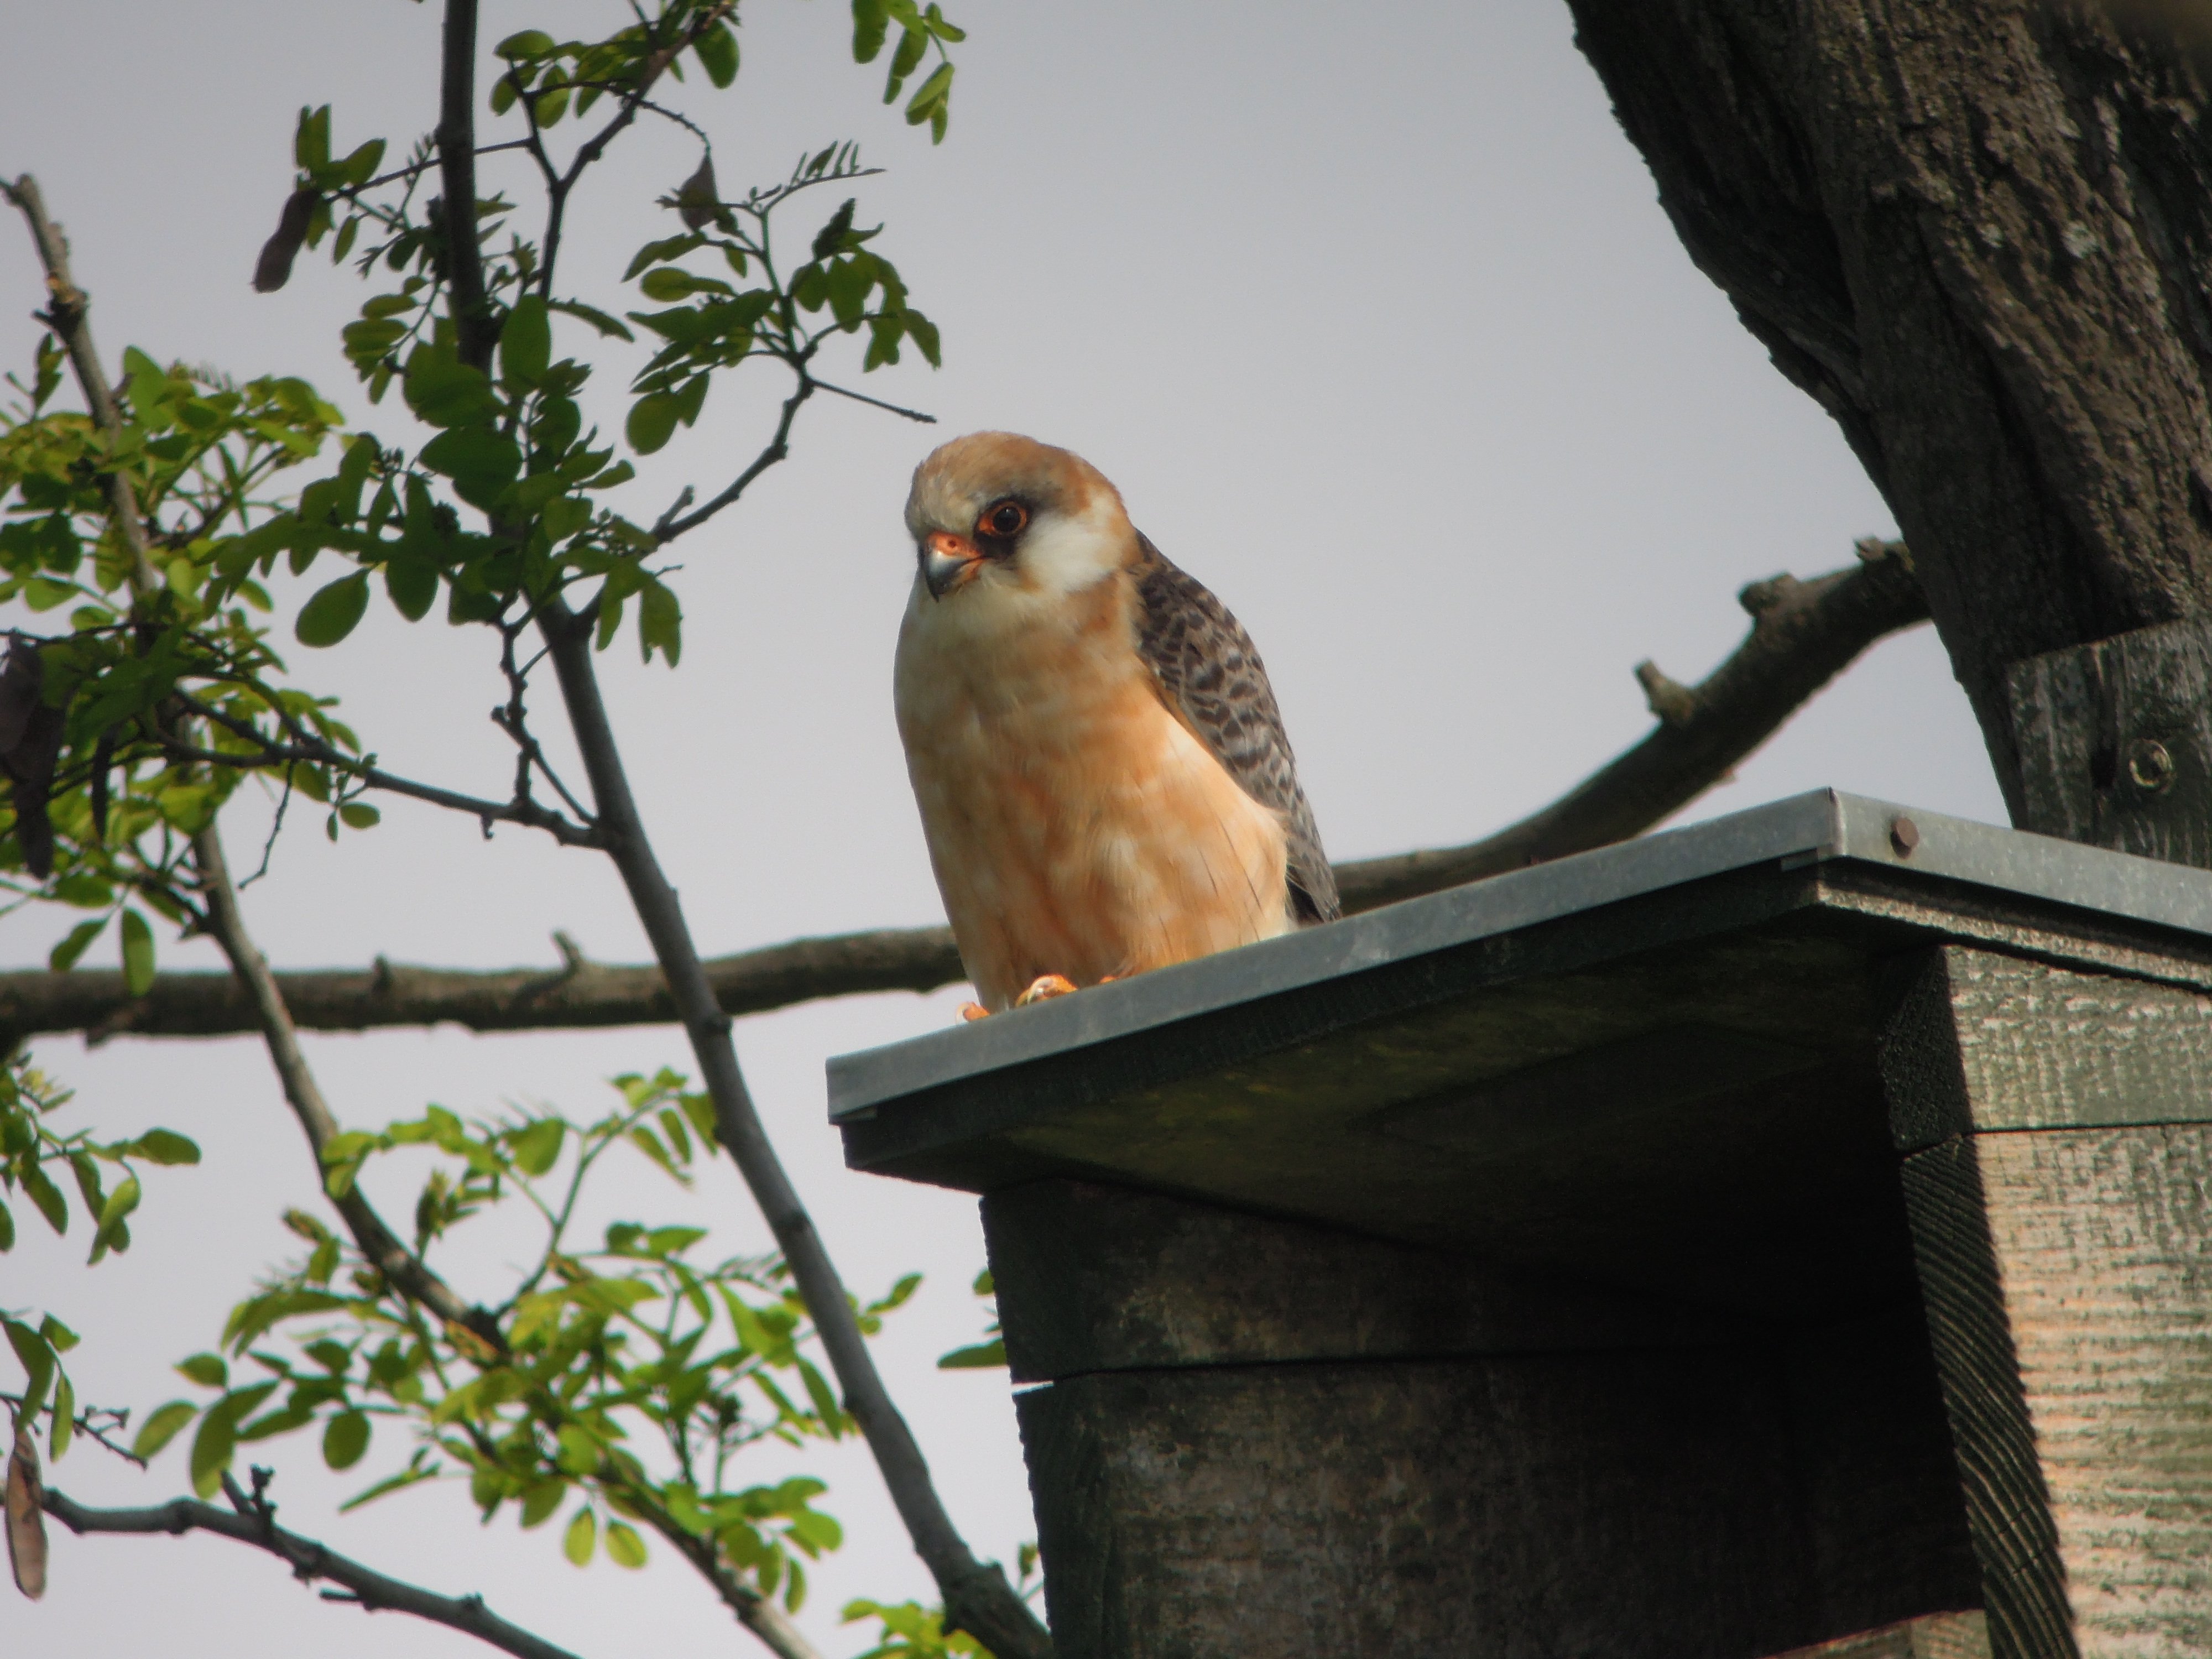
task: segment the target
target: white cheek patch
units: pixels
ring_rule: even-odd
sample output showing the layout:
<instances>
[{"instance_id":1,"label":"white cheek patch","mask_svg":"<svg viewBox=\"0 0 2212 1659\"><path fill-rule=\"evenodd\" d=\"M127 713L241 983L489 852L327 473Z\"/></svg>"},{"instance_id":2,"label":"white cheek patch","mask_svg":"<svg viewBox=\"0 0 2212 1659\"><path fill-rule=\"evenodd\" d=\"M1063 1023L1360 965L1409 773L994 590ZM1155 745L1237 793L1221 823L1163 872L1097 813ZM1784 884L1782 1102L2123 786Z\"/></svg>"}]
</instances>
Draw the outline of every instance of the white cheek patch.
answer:
<instances>
[{"instance_id":1,"label":"white cheek patch","mask_svg":"<svg viewBox=\"0 0 2212 1659\"><path fill-rule=\"evenodd\" d=\"M1120 567L1125 559L1127 538L1111 514L1096 512L1078 518L1050 514L1039 518L1022 543L1017 562L1031 583L1052 594L1070 594L1092 586Z\"/></svg>"}]
</instances>

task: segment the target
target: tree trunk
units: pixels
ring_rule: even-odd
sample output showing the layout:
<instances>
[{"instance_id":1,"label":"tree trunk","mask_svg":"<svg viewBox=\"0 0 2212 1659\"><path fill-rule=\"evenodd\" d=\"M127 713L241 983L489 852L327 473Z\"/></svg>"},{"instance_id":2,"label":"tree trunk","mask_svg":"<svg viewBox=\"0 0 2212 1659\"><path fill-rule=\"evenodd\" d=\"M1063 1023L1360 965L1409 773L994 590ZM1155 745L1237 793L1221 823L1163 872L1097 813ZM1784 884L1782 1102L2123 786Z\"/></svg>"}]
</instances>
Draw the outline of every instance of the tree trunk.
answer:
<instances>
[{"instance_id":1,"label":"tree trunk","mask_svg":"<svg viewBox=\"0 0 2212 1659\"><path fill-rule=\"evenodd\" d=\"M2130 15L2051 0L1570 0L1582 45L1656 178L1662 201L1696 264L1724 289L1781 371L1830 410L1898 517L1958 678L1970 697L2016 825L2197 863L2212 862L2212 775L2197 708L2212 614L2212 135L2204 53L2150 10ZM2166 623L2148 644L2088 647ZM2172 663L2178 683L2145 667Z\"/></svg>"}]
</instances>

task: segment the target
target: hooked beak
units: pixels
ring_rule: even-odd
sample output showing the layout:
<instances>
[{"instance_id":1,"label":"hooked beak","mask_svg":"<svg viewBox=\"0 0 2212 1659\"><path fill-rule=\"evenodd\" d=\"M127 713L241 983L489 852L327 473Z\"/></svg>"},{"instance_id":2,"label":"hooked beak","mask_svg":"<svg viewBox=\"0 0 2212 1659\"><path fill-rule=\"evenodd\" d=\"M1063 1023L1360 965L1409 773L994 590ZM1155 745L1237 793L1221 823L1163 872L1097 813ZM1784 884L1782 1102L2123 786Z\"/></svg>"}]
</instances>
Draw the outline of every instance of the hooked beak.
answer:
<instances>
[{"instance_id":1,"label":"hooked beak","mask_svg":"<svg viewBox=\"0 0 2212 1659\"><path fill-rule=\"evenodd\" d=\"M974 577L981 566L982 556L969 538L942 531L930 534L920 544L919 556L922 578L934 599L942 599L948 592Z\"/></svg>"}]
</instances>

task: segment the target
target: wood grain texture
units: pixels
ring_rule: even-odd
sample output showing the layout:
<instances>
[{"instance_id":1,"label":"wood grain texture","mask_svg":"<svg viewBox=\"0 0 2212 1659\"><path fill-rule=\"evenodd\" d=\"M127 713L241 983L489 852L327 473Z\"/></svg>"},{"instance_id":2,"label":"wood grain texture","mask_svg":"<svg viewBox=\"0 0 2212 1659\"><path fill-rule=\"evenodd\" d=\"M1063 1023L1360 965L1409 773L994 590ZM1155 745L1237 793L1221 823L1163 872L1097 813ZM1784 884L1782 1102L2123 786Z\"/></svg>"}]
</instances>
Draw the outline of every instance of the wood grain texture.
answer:
<instances>
[{"instance_id":1,"label":"wood grain texture","mask_svg":"<svg viewBox=\"0 0 2212 1659\"><path fill-rule=\"evenodd\" d=\"M1381 1659L1435 1654L1476 1659L1596 1654L1609 1659L1751 1659L1819 1636L1801 1534L1790 1499L1784 1428L1770 1395L1722 1358L1689 1355L1608 1361L1591 1358L1120 1372L1057 1383L1018 1397L1060 1659Z\"/></svg>"},{"instance_id":2,"label":"wood grain texture","mask_svg":"<svg viewBox=\"0 0 2212 1659\"><path fill-rule=\"evenodd\" d=\"M2212 1127L2182 1125L1973 1137L1991 1245L2083 1653L2091 1659L2197 1659L2212 1650Z\"/></svg>"},{"instance_id":3,"label":"wood grain texture","mask_svg":"<svg viewBox=\"0 0 2212 1659\"><path fill-rule=\"evenodd\" d=\"M1485 1267L1466 1258L1132 1189L1073 1181L1042 1181L988 1195L981 1209L1013 1379L1023 1383L1117 1370L1742 1342L1755 1328L1686 1304L1613 1294Z\"/></svg>"},{"instance_id":4,"label":"wood grain texture","mask_svg":"<svg viewBox=\"0 0 2212 1659\"><path fill-rule=\"evenodd\" d=\"M2212 995L2119 976L2082 974L2024 958L1954 946L1927 952L1883 1039L1882 1061L1895 1140L1902 1150L1917 1150L1962 1132L2212 1121Z\"/></svg>"},{"instance_id":5,"label":"wood grain texture","mask_svg":"<svg viewBox=\"0 0 2212 1659\"><path fill-rule=\"evenodd\" d=\"M2005 1292L1991 1242L1973 1142L1960 1137L1907 1159L1903 1175L1931 1342L1947 1410L1970 1534L1981 1569L1983 1595L1994 1651L1999 1659L2075 1659L2079 1655L2051 1508L2008 1318Z\"/></svg>"},{"instance_id":6,"label":"wood grain texture","mask_svg":"<svg viewBox=\"0 0 2212 1659\"><path fill-rule=\"evenodd\" d=\"M1985 1618L1978 1610L1936 1613L1773 1656L1771 1659L1992 1659Z\"/></svg>"},{"instance_id":7,"label":"wood grain texture","mask_svg":"<svg viewBox=\"0 0 2212 1659\"><path fill-rule=\"evenodd\" d=\"M2047 834L2174 862L2212 867L2212 630L2205 623L2193 619L2149 628L2027 659L2011 667L2008 684L2020 755L2026 819Z\"/></svg>"}]
</instances>

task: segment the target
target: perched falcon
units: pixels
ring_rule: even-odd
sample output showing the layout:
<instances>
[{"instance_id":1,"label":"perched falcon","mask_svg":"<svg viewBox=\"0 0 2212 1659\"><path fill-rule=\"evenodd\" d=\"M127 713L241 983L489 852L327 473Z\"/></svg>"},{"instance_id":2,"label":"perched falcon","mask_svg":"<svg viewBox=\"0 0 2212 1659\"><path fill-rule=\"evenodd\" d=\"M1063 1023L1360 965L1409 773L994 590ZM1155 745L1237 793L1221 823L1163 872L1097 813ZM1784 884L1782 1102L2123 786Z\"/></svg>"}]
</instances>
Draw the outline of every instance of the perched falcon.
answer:
<instances>
[{"instance_id":1,"label":"perched falcon","mask_svg":"<svg viewBox=\"0 0 2212 1659\"><path fill-rule=\"evenodd\" d=\"M988 1011L1246 944L1340 915L1336 890L1263 666L1249 635L1218 599L1133 529L1115 487L1079 456L1012 434L976 433L945 444L918 467L905 513L920 565L900 634L895 676L896 716L935 872L965 966Z\"/></svg>"}]
</instances>

